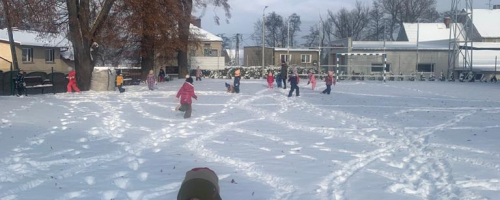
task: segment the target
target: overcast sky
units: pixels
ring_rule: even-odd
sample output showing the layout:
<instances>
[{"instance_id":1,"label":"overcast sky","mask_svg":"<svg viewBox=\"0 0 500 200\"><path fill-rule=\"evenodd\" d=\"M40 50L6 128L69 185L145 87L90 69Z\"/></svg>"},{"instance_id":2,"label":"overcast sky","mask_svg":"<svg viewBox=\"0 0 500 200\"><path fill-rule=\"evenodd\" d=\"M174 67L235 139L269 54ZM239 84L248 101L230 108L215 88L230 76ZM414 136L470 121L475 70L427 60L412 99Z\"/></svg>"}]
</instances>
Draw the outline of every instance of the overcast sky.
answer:
<instances>
[{"instance_id":1,"label":"overcast sky","mask_svg":"<svg viewBox=\"0 0 500 200\"><path fill-rule=\"evenodd\" d=\"M274 12L285 17L295 13L300 15L302 22L301 31L298 36L308 35L309 27L318 23L320 14L325 16L328 10L336 11L343 7L351 8L355 5L355 0L229 0L231 7L231 12L232 16L229 20L229 24L226 23L224 12L221 8L215 9L212 7L207 8L205 15L202 18L202 28L214 34L224 33L227 36L233 36L237 33L243 34L243 39L242 46L252 46L256 43L249 37L253 32L253 26L256 21L262 17L262 12L265 6L269 6L265 13ZM451 0L438 0L437 7L440 12L450 10L451 6ZM488 8L488 0L478 0L474 1L474 8ZM217 26L214 20L215 12L221 19L221 24ZM359 0L371 5L374 0ZM492 0L492 4L500 5L500 0ZM200 17L200 11L196 11L193 15Z\"/></svg>"}]
</instances>

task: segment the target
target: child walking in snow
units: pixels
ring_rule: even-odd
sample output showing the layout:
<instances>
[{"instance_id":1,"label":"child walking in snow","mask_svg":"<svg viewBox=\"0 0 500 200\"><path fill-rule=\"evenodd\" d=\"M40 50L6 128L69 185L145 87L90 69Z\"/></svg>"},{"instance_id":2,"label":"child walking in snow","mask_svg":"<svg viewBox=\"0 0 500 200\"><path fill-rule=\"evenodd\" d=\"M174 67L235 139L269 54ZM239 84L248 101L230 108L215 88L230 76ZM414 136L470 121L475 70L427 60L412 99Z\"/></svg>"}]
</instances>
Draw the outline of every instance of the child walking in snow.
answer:
<instances>
[{"instance_id":1,"label":"child walking in snow","mask_svg":"<svg viewBox=\"0 0 500 200\"><path fill-rule=\"evenodd\" d=\"M185 113L184 115L184 119L191 118L192 108L192 98L196 99L197 101L197 97L194 92L193 80L188 74L186 80L186 81L183 85L178 92L176 96L179 100L180 97L180 102L181 106L175 109Z\"/></svg>"},{"instance_id":2,"label":"child walking in snow","mask_svg":"<svg viewBox=\"0 0 500 200\"><path fill-rule=\"evenodd\" d=\"M308 76L309 76L309 82L312 86L312 90L315 90L316 84L317 84L314 72L310 72Z\"/></svg>"},{"instance_id":3,"label":"child walking in snow","mask_svg":"<svg viewBox=\"0 0 500 200\"><path fill-rule=\"evenodd\" d=\"M150 91L154 90L154 86L156 83L156 82L153 70L151 70L150 69L149 74L147 77L146 81L148 85L149 90L152 90Z\"/></svg>"},{"instance_id":4,"label":"child walking in snow","mask_svg":"<svg viewBox=\"0 0 500 200\"><path fill-rule=\"evenodd\" d=\"M334 83L336 82L333 76L333 72L329 71L328 74L329 75L325 78L326 86L327 88L321 93L323 94L327 94L329 95L331 91L331 86L336 84Z\"/></svg>"},{"instance_id":5,"label":"child walking in snow","mask_svg":"<svg viewBox=\"0 0 500 200\"><path fill-rule=\"evenodd\" d=\"M233 83L234 88L234 92L237 93L241 92L240 91L240 82L241 78L240 69L237 69L235 72L234 85Z\"/></svg>"},{"instance_id":6,"label":"child walking in snow","mask_svg":"<svg viewBox=\"0 0 500 200\"><path fill-rule=\"evenodd\" d=\"M278 88L282 88L282 80L281 75L282 74L278 73L275 78L277 85Z\"/></svg>"},{"instance_id":7,"label":"child walking in snow","mask_svg":"<svg viewBox=\"0 0 500 200\"><path fill-rule=\"evenodd\" d=\"M273 89L274 77L272 74L272 72L269 72L267 79L268 84L268 88L271 89Z\"/></svg>"},{"instance_id":8,"label":"child walking in snow","mask_svg":"<svg viewBox=\"0 0 500 200\"><path fill-rule=\"evenodd\" d=\"M69 79L69 81L67 87L67 93L72 93L72 89L79 93L81 92L77 85L76 76L76 72L72 67L68 67L68 69L70 72L68 74L67 79Z\"/></svg>"},{"instance_id":9,"label":"child walking in snow","mask_svg":"<svg viewBox=\"0 0 500 200\"><path fill-rule=\"evenodd\" d=\"M288 81L289 83L290 81L291 88L290 86L290 91L288 97L291 97L294 91L295 89L296 91L296 96L298 97L300 96L299 91L299 89L298 84L300 83L300 79L297 73L296 69L294 69L293 72L290 77Z\"/></svg>"},{"instance_id":10,"label":"child walking in snow","mask_svg":"<svg viewBox=\"0 0 500 200\"><path fill-rule=\"evenodd\" d=\"M117 72L116 83L118 89L120 93L126 92L125 91L125 90L126 89L122 88L123 84L123 74L122 76L121 72Z\"/></svg>"}]
</instances>

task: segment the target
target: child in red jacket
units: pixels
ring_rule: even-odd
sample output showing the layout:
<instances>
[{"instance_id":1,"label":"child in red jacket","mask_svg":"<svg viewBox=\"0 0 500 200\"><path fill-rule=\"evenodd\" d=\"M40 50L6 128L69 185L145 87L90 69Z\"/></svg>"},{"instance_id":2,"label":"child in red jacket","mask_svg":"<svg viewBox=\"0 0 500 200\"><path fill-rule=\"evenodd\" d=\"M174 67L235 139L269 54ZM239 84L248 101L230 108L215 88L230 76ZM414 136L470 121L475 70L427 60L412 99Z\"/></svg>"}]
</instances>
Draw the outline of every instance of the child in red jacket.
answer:
<instances>
[{"instance_id":1,"label":"child in red jacket","mask_svg":"<svg viewBox=\"0 0 500 200\"><path fill-rule=\"evenodd\" d=\"M271 89L273 88L274 78L273 74L271 73L273 72L269 72L267 79L268 84L268 88Z\"/></svg>"},{"instance_id":2,"label":"child in red jacket","mask_svg":"<svg viewBox=\"0 0 500 200\"><path fill-rule=\"evenodd\" d=\"M193 79L187 76L186 82L183 85L178 92L176 96L178 99L180 96L180 102L181 106L177 109L182 112L185 112L184 117L185 119L191 117L192 109L192 101L191 97L197 100L197 97L194 92Z\"/></svg>"},{"instance_id":3,"label":"child in red jacket","mask_svg":"<svg viewBox=\"0 0 500 200\"><path fill-rule=\"evenodd\" d=\"M67 79L69 79L69 81L67 87L67 93L72 93L72 89L79 93L81 92L77 85L76 78L76 72L72 67L68 67L68 69L70 72L68 74Z\"/></svg>"}]
</instances>

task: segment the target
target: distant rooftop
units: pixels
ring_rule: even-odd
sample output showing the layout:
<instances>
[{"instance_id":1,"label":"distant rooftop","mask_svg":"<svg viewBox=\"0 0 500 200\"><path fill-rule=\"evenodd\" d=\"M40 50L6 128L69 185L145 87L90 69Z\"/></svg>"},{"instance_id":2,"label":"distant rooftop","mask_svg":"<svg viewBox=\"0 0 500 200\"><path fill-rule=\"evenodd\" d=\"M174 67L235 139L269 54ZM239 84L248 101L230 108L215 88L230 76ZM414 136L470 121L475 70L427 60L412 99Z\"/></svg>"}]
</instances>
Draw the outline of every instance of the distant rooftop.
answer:
<instances>
[{"instance_id":1,"label":"distant rooftop","mask_svg":"<svg viewBox=\"0 0 500 200\"><path fill-rule=\"evenodd\" d=\"M398 40L406 39L405 36L406 36L409 42L417 42L417 37L420 42L434 41L439 40L449 40L450 36L450 29L451 28L453 31L455 26L459 26L462 27L462 24L454 23L450 24L449 28L446 27L446 24L442 23L403 23L403 28L400 33L401 34ZM419 30L420 35L417 35L417 30ZM463 40L462 36L459 40Z\"/></svg>"},{"instance_id":2,"label":"distant rooftop","mask_svg":"<svg viewBox=\"0 0 500 200\"><path fill-rule=\"evenodd\" d=\"M221 42L223 41L222 38L219 37L207 31L196 26L192 24L190 24L190 32L193 34L197 35L201 41L212 42Z\"/></svg>"},{"instance_id":3,"label":"distant rooftop","mask_svg":"<svg viewBox=\"0 0 500 200\"><path fill-rule=\"evenodd\" d=\"M55 36L57 37L50 36L46 38L42 37L40 37L38 32L21 30L15 30L17 31L13 31L13 35L14 39L15 42L21 45L28 46L53 47L67 47L71 46L70 42L65 38L61 36ZM8 32L7 29L0 29L0 40L9 42Z\"/></svg>"},{"instance_id":4,"label":"distant rooftop","mask_svg":"<svg viewBox=\"0 0 500 200\"><path fill-rule=\"evenodd\" d=\"M500 38L500 9L473 9L473 23L481 36L484 38Z\"/></svg>"}]
</instances>

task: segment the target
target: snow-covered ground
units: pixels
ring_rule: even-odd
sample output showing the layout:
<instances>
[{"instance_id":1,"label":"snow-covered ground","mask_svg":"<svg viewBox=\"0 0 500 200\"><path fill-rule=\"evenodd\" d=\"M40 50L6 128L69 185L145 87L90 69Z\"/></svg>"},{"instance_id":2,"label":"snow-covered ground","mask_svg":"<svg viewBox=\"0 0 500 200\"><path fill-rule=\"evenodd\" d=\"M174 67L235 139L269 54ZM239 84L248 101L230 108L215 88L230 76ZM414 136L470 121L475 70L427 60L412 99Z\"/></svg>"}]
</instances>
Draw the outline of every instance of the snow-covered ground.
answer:
<instances>
[{"instance_id":1,"label":"snow-covered ground","mask_svg":"<svg viewBox=\"0 0 500 200\"><path fill-rule=\"evenodd\" d=\"M286 98L286 91L278 89L268 90L264 80L242 80L241 94L226 94L222 80L204 80L195 84L199 100L194 102L192 119L184 120L181 113L172 110L176 105L174 96L182 81L160 83L157 91L148 91L145 86L129 86L126 93L110 92L85 92L81 94L34 95L24 98L0 97L0 200L53 199L57 200L78 199L175 199L186 171L195 167L206 166L216 171L220 179L221 195L223 199L322 199L390 199L398 200L429 199L500 199L500 85L479 83L417 82L340 82L328 97L301 85L301 97ZM326 88L321 81L319 90Z\"/></svg>"}]
</instances>

